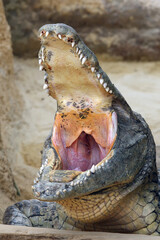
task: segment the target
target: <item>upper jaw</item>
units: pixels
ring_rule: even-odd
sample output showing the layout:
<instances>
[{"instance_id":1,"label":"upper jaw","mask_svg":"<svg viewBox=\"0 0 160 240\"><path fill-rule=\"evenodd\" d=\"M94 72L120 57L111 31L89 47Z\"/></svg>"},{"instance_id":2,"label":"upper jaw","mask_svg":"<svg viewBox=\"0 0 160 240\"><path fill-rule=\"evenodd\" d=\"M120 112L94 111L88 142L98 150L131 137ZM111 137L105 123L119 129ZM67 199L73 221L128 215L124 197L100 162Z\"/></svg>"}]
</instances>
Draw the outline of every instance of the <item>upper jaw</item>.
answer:
<instances>
[{"instance_id":1,"label":"upper jaw","mask_svg":"<svg viewBox=\"0 0 160 240\"><path fill-rule=\"evenodd\" d=\"M49 24L42 26L39 30L39 35L41 40L42 46L40 50L39 55L40 70L46 70L47 74L46 76L45 74L45 79L46 83L47 83L46 79L51 70L45 63L46 57L44 54L45 50L50 43L54 46L55 42L53 41L58 40L62 42L70 47L71 51L73 51L75 55L77 55L80 61L81 66L86 70L91 72L91 73L95 78L101 87L105 90L106 94L111 94L114 99L117 99L123 102L124 107L126 107L127 111L130 111L130 108L121 94L118 90L110 80L106 73L102 70L96 57L92 51L87 47L79 36L74 29L64 24L58 23L60 24ZM51 91L49 91L50 96L51 95ZM45 85L45 88L47 88L47 85Z\"/></svg>"}]
</instances>

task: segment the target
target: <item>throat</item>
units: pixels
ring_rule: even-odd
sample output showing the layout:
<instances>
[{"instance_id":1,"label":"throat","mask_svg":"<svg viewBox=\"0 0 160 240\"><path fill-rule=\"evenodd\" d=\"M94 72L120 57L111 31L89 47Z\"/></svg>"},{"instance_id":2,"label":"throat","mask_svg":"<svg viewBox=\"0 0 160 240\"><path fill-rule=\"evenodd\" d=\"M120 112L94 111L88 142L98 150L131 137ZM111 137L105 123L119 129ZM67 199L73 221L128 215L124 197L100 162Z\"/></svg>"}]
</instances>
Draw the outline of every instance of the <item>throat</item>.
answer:
<instances>
[{"instance_id":1,"label":"throat","mask_svg":"<svg viewBox=\"0 0 160 240\"><path fill-rule=\"evenodd\" d=\"M105 158L110 151L114 143L116 137L117 127L117 121L115 113L109 111L105 113L95 113L89 109L84 109L86 110L72 111L65 113L57 113L56 116L54 126L53 128L52 143L54 147L58 153L60 158L62 162L62 170L68 170L85 171L89 169L94 165L96 165Z\"/></svg>"}]
</instances>

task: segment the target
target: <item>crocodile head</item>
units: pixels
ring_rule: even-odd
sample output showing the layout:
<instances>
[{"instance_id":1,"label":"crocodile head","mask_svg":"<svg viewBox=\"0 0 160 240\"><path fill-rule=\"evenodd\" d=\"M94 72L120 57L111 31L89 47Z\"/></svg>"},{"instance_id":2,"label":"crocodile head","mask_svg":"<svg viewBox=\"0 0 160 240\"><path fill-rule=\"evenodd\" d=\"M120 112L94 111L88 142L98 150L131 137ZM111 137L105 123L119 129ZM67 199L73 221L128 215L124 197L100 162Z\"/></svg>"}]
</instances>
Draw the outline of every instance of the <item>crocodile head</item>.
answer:
<instances>
[{"instance_id":1,"label":"crocodile head","mask_svg":"<svg viewBox=\"0 0 160 240\"><path fill-rule=\"evenodd\" d=\"M125 195L132 191L144 181L144 176L148 175L152 166L152 161L153 157L149 158L147 154L153 155L154 150L148 147L150 143L148 139L150 133L146 124L140 115L133 112L119 91L110 80L106 73L102 70L96 57L92 51L85 45L74 29L64 24L48 24L40 28L39 33L42 45L39 54L39 58L40 70L45 70L45 82L44 87L50 96L57 100L57 111L51 137L50 135L44 147L42 164L37 178L33 187L35 196L42 200L52 201L56 201L63 205L70 215L75 218L73 201L77 207L77 202L86 199L100 199L114 189L114 191L121 191L116 200L115 204ZM79 220L86 221L79 216Z\"/></svg>"}]
</instances>

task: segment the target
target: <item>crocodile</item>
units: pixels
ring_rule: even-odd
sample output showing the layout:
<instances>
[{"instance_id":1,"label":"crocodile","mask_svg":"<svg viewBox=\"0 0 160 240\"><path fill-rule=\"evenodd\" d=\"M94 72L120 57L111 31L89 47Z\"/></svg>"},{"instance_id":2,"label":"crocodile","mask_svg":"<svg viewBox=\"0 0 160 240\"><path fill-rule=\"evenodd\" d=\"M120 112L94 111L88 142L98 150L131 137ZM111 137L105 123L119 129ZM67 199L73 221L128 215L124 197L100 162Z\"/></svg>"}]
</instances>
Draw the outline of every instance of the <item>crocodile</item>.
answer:
<instances>
[{"instance_id":1,"label":"crocodile","mask_svg":"<svg viewBox=\"0 0 160 240\"><path fill-rule=\"evenodd\" d=\"M4 224L18 225L88 231L98 231L160 235L159 176L156 164L156 157L155 144L149 127L141 115L132 110L125 99L102 69L95 55L85 44L81 38L73 28L61 23L43 25L39 31L39 37L41 41L41 47L39 53L40 70L45 71L44 78L44 88L57 102L57 110L53 127L44 144L42 155L42 164L38 172L38 177L34 180L33 191L36 199L26 200L16 203L6 209L3 220Z\"/></svg>"}]
</instances>

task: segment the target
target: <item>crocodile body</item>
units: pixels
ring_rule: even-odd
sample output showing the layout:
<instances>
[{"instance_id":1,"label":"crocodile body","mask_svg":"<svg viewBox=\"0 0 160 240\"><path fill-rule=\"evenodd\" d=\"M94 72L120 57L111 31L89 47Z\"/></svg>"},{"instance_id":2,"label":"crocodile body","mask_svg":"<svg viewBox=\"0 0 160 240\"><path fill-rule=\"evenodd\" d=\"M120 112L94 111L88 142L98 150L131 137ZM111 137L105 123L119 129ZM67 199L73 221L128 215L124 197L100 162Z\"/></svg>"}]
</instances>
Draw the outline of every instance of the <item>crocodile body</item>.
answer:
<instances>
[{"instance_id":1,"label":"crocodile body","mask_svg":"<svg viewBox=\"0 0 160 240\"><path fill-rule=\"evenodd\" d=\"M40 28L39 32L42 45L39 54L40 70L45 70L45 81L44 88L48 91L49 95L57 100L57 111L53 128L44 145L42 157L42 165L33 186L34 195L39 200L25 200L17 203L6 210L3 221L5 224L46 227L61 229L96 231L103 231L160 235L159 185L155 154L155 144L150 129L143 118L132 110L116 87L112 83L105 72L101 68L96 57L78 35L74 29L64 24L48 24Z\"/></svg>"}]
</instances>

